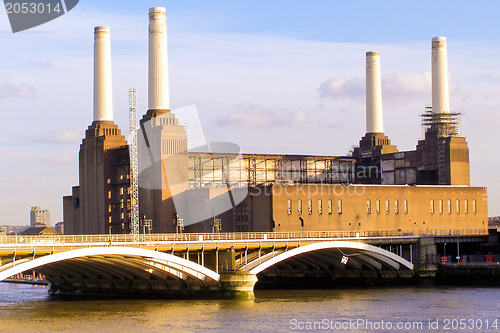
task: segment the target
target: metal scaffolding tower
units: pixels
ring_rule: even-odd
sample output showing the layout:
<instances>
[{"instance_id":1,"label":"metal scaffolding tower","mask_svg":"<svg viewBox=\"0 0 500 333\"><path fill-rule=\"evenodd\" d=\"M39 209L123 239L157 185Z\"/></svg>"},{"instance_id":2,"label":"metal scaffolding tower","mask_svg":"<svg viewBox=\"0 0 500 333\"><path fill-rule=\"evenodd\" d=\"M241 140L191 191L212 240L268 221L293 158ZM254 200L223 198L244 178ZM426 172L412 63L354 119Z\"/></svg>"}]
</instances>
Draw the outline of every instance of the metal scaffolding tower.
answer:
<instances>
[{"instance_id":1,"label":"metal scaffolding tower","mask_svg":"<svg viewBox=\"0 0 500 333\"><path fill-rule=\"evenodd\" d=\"M130 167L130 187L131 209L130 227L131 233L136 235L139 234L139 206L138 183L138 155L137 132L137 122L136 99L136 89L132 87L129 91L129 145Z\"/></svg>"},{"instance_id":2,"label":"metal scaffolding tower","mask_svg":"<svg viewBox=\"0 0 500 333\"><path fill-rule=\"evenodd\" d=\"M448 112L438 113L432 111L432 107L426 107L426 111L421 115L422 121L422 134L425 138L425 133L430 130L436 131L439 138L448 137L461 136L461 113L452 112Z\"/></svg>"}]
</instances>

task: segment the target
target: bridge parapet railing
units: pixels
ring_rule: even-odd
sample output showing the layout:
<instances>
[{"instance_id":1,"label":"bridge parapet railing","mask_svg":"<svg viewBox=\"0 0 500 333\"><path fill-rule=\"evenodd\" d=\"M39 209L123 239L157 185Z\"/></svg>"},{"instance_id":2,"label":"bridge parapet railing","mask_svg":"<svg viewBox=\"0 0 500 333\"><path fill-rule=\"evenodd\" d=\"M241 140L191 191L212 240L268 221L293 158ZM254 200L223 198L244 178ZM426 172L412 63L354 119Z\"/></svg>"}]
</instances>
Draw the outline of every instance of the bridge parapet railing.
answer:
<instances>
[{"instance_id":1,"label":"bridge parapet railing","mask_svg":"<svg viewBox=\"0 0 500 333\"><path fill-rule=\"evenodd\" d=\"M488 234L488 230L484 229L435 229L437 230L432 229L430 230L422 230L417 234L420 236L424 236L422 237L429 236L477 236L486 235Z\"/></svg>"},{"instance_id":2,"label":"bridge parapet railing","mask_svg":"<svg viewBox=\"0 0 500 333\"><path fill-rule=\"evenodd\" d=\"M488 235L488 229L449 229L417 230L399 230L361 231L307 231L285 232L258 232L236 233L180 233L158 234L148 234L132 235L128 234L78 235L28 235L0 236L0 246L16 245L43 246L71 244L83 244L102 245L122 243L148 243L171 242L198 242L221 241L264 241L296 239L305 239L366 238L389 237L426 237L449 236L473 236Z\"/></svg>"}]
</instances>

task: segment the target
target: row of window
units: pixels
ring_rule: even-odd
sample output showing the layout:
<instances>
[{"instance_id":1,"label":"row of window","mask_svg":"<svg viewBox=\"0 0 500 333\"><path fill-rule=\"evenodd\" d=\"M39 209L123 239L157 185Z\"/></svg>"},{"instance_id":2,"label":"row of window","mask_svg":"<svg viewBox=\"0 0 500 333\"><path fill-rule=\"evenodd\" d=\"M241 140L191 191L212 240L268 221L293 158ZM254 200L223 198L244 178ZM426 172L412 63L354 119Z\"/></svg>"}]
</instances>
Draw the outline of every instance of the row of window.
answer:
<instances>
[{"instance_id":1,"label":"row of window","mask_svg":"<svg viewBox=\"0 0 500 333\"><path fill-rule=\"evenodd\" d=\"M328 214L333 214L333 204L332 200L328 200L327 203L327 208ZM317 204L317 208L318 214L323 214L323 204L322 200L318 200ZM307 202L307 206L308 214L312 214L313 212L313 205L312 200L308 200ZM292 200L287 200L287 209L288 215L292 215ZM297 203L297 212L300 216L302 213L302 200L298 200ZM337 212L338 214L342 214L342 200L337 200Z\"/></svg>"},{"instance_id":2,"label":"row of window","mask_svg":"<svg viewBox=\"0 0 500 333\"><path fill-rule=\"evenodd\" d=\"M464 214L468 214L469 212L469 202L468 200L464 200L463 204L463 208L461 205L461 201L459 200L455 200L455 205L454 209L456 214L460 214L462 208ZM453 210L452 200L447 200L447 214L451 214ZM443 200L439 200L438 205L439 213L442 214L444 213L444 204ZM435 214L435 201L431 199L430 204L430 210L431 214ZM472 200L472 213L476 215L477 209L477 205L476 200Z\"/></svg>"},{"instance_id":3,"label":"row of window","mask_svg":"<svg viewBox=\"0 0 500 333\"><path fill-rule=\"evenodd\" d=\"M400 205L399 200L395 200L394 203L394 207L393 209L395 214L399 214L400 212ZM375 202L375 206L376 214L381 214L381 204L380 200L376 200ZM391 210L391 205L389 200L385 200L385 212L386 214L390 214ZM372 204L371 200L367 200L367 214L372 214ZM408 202L407 200L403 200L403 212L404 214L408 214Z\"/></svg>"},{"instance_id":4,"label":"row of window","mask_svg":"<svg viewBox=\"0 0 500 333\"><path fill-rule=\"evenodd\" d=\"M395 214L400 214L400 201L395 199L392 208L390 200L385 200L384 205L385 214L390 214L392 209ZM376 214L382 214L381 200L375 200L375 210ZM319 215L323 214L323 200L317 200L317 211ZM407 200L402 200L402 212L407 215L409 209ZM307 210L308 214L313 214L313 200L307 200ZM333 213L333 200L327 200L327 209L329 215ZM367 214L372 214L372 200L367 200L366 204ZM292 215L292 200L288 199L287 202L287 211L288 215ZM298 215L302 215L302 200L298 199L297 202L297 211ZM455 210L458 215L461 210L461 205L460 200L455 200ZM469 212L469 204L468 200L464 200L463 211L467 215ZM342 200L337 200L337 213L342 215ZM452 214L452 200L448 200L447 203L448 213ZM477 210L476 200L472 200L472 211L475 215ZM430 200L431 214L435 214L434 200ZM439 213L443 214L443 200L439 200Z\"/></svg>"},{"instance_id":5,"label":"row of window","mask_svg":"<svg viewBox=\"0 0 500 333\"><path fill-rule=\"evenodd\" d=\"M122 196L125 194L125 189L124 187L120 187L119 191L119 195ZM112 195L112 191L108 191L108 199L111 199ZM130 195L130 186L129 188L128 186L126 191L127 195Z\"/></svg>"},{"instance_id":6,"label":"row of window","mask_svg":"<svg viewBox=\"0 0 500 333\"><path fill-rule=\"evenodd\" d=\"M130 174L125 174L127 175L121 174L120 173L120 178L119 178L122 182L125 179L130 179ZM107 180L107 184L111 184L111 178L108 178Z\"/></svg>"},{"instance_id":7,"label":"row of window","mask_svg":"<svg viewBox=\"0 0 500 333\"><path fill-rule=\"evenodd\" d=\"M124 221L126 216L128 217L126 218L130 221L131 214L129 212L127 213L122 212L120 215L120 220L123 222ZM108 216L108 223L111 223L112 221L112 216Z\"/></svg>"}]
</instances>

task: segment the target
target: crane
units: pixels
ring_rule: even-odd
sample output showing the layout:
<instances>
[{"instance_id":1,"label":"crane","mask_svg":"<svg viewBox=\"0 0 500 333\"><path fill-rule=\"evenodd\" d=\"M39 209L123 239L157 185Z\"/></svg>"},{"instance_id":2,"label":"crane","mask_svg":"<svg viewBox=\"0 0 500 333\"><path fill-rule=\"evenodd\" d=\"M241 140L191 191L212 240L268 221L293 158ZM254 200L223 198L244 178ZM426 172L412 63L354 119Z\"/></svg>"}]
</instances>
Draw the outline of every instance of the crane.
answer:
<instances>
[{"instance_id":1,"label":"crane","mask_svg":"<svg viewBox=\"0 0 500 333\"><path fill-rule=\"evenodd\" d=\"M129 146L130 168L130 193L131 205L130 230L131 234L138 235L139 233L139 205L138 182L138 154L137 131L137 121L136 98L136 89L132 87L129 91Z\"/></svg>"}]
</instances>

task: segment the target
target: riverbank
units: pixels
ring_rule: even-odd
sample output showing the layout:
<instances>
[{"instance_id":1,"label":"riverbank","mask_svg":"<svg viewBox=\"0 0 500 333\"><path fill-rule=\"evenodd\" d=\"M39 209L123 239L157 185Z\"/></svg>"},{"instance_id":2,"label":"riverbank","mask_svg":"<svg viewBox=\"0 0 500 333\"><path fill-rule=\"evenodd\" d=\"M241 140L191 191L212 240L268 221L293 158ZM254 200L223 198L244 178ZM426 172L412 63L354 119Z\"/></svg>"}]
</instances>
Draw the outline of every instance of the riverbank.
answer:
<instances>
[{"instance_id":1,"label":"riverbank","mask_svg":"<svg viewBox=\"0 0 500 333\"><path fill-rule=\"evenodd\" d=\"M22 279L18 279L11 278L1 281L0 282L9 283L23 284L40 285L49 285L49 282L44 280L38 280Z\"/></svg>"},{"instance_id":2,"label":"riverbank","mask_svg":"<svg viewBox=\"0 0 500 333\"><path fill-rule=\"evenodd\" d=\"M461 263L459 264L439 264L436 272L435 281L436 286L437 285L475 286L483 286L500 287L500 264L495 263L467 264Z\"/></svg>"}]
</instances>

